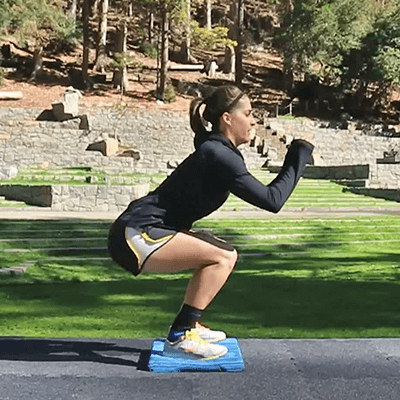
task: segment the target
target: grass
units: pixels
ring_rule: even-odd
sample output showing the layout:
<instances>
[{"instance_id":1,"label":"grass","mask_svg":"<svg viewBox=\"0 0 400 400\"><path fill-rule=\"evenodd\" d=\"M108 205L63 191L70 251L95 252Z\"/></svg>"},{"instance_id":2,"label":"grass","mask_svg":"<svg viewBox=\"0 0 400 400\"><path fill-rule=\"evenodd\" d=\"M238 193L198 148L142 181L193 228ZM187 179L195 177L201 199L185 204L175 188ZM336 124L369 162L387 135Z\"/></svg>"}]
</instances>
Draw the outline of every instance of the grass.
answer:
<instances>
[{"instance_id":1,"label":"grass","mask_svg":"<svg viewBox=\"0 0 400 400\"><path fill-rule=\"evenodd\" d=\"M31 167L29 168L20 168L18 174L12 180L0 180L0 184L37 185L54 185L58 184L71 185L86 185L90 184L103 185L132 185L144 183L149 183L151 188L155 187L165 178L166 174L126 173L107 173L101 168L89 167L51 168Z\"/></svg>"},{"instance_id":2,"label":"grass","mask_svg":"<svg viewBox=\"0 0 400 400\"><path fill-rule=\"evenodd\" d=\"M295 219L269 218L266 212L266 219L247 219L203 220L195 227L213 231L237 246L241 256L234 274L205 314L204 322L238 337L277 338L317 338L398 337L400 333L400 219L396 216L349 218L323 218ZM179 306L190 274L140 276L135 278L110 261L106 252L106 238L111 221L62 220L58 221L20 221L2 220L0 224L0 268L17 266L30 261L34 264L24 275L0 275L0 336L54 337L101 337L128 338L164 336Z\"/></svg>"},{"instance_id":3,"label":"grass","mask_svg":"<svg viewBox=\"0 0 400 400\"><path fill-rule=\"evenodd\" d=\"M355 194L350 192L343 192L343 186L339 185L332 181L325 180L301 179L284 207L301 209L306 208L323 208L327 209L348 208L400 208L400 203L398 202ZM229 211L238 211L257 210L257 208L243 201L235 196L231 195L226 203L223 205L222 210ZM257 172L253 174L264 184L269 183L276 175L263 172Z\"/></svg>"}]
</instances>

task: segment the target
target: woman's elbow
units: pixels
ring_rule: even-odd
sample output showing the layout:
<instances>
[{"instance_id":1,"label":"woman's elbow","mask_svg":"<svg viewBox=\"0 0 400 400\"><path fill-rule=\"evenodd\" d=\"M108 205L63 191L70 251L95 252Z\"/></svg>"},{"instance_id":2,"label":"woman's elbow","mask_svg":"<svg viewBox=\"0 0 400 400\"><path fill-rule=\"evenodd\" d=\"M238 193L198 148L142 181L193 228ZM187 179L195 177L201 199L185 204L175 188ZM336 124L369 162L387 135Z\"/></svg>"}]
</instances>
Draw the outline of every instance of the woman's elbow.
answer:
<instances>
[{"instance_id":1,"label":"woman's elbow","mask_svg":"<svg viewBox=\"0 0 400 400\"><path fill-rule=\"evenodd\" d=\"M281 207L276 207L278 208L274 208L272 211L272 213L276 214L280 212L279 211L283 208Z\"/></svg>"},{"instance_id":2,"label":"woman's elbow","mask_svg":"<svg viewBox=\"0 0 400 400\"><path fill-rule=\"evenodd\" d=\"M269 208L268 206L267 210L275 214L277 214L282 208L284 204L278 203L272 203L274 204L269 204Z\"/></svg>"}]
</instances>

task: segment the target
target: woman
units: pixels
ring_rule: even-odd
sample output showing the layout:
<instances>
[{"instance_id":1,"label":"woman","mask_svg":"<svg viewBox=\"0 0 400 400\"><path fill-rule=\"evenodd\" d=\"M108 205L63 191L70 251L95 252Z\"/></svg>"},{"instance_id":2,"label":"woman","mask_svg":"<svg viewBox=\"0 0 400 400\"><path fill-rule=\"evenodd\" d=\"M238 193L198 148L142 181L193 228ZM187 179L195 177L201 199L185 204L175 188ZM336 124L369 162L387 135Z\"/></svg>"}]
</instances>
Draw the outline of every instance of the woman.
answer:
<instances>
[{"instance_id":1,"label":"woman","mask_svg":"<svg viewBox=\"0 0 400 400\"><path fill-rule=\"evenodd\" d=\"M302 140L293 141L287 153L281 173L266 187L248 172L237 146L250 141L251 132L256 125L249 97L237 87L228 85L217 88L209 97L193 99L190 108L190 123L195 135L195 152L188 156L168 178L155 190L146 196L131 203L123 214L114 223L109 234L109 248L112 258L121 266L136 275L140 273L170 273L194 270L186 290L183 304L170 329L166 344L172 351L181 352L194 358L213 359L223 356L227 351L226 347L214 343L226 339L225 332L211 330L200 323L201 315L226 282L235 267L238 255L235 248L222 240L202 232L195 232L190 229L194 222L218 209L226 200L231 193L248 202L263 209L277 213L285 203L297 183L313 149L311 144ZM203 120L210 122L213 129L209 132L203 124ZM200 113L204 104L204 113Z\"/></svg>"}]
</instances>

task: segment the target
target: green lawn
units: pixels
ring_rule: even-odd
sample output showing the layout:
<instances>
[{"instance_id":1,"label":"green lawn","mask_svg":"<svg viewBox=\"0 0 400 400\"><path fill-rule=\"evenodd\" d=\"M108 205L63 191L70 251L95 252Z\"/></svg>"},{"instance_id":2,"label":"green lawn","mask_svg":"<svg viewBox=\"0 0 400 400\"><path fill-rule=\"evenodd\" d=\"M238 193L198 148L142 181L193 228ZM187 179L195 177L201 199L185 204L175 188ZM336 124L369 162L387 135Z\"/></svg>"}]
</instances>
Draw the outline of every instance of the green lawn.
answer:
<instances>
[{"instance_id":1,"label":"green lawn","mask_svg":"<svg viewBox=\"0 0 400 400\"><path fill-rule=\"evenodd\" d=\"M385 208L400 208L399 202L359 195L349 192L343 192L344 187L332 181L325 180L301 179L296 188L288 200L284 207L300 209L307 208L317 208L332 209L343 208L348 209L361 207L374 209ZM234 210L238 211L257 210L257 208L247 203L232 195L231 195L228 200L221 209L228 211ZM254 175L266 185L277 175L267 173L263 171L253 171Z\"/></svg>"},{"instance_id":2,"label":"green lawn","mask_svg":"<svg viewBox=\"0 0 400 400\"><path fill-rule=\"evenodd\" d=\"M166 174L161 173L157 174L135 173L116 173L106 172L100 167L72 167L68 168L58 167L51 168L31 167L27 168L21 167L18 172L17 176L9 180L0 180L0 184L9 185L7 184L26 185L53 185L57 184L72 185L85 185L89 184L104 185L134 185L148 183L151 188L155 188L161 181L165 179Z\"/></svg>"},{"instance_id":3,"label":"green lawn","mask_svg":"<svg viewBox=\"0 0 400 400\"><path fill-rule=\"evenodd\" d=\"M400 337L400 218L395 216L352 218L269 218L267 212L264 219L244 219L204 220L195 227L213 231L237 246L241 255L236 270L225 287L204 315L204 322L213 327L226 330L230 336L268 338L301 338ZM0 336L62 337L103 337L128 338L165 336L169 325L180 305L189 274L146 276L133 277L110 261L106 252L106 238L111 221L88 221L72 220L52 221L0 220L0 265L2 269L31 262L32 266L22 275L0 274Z\"/></svg>"}]
</instances>

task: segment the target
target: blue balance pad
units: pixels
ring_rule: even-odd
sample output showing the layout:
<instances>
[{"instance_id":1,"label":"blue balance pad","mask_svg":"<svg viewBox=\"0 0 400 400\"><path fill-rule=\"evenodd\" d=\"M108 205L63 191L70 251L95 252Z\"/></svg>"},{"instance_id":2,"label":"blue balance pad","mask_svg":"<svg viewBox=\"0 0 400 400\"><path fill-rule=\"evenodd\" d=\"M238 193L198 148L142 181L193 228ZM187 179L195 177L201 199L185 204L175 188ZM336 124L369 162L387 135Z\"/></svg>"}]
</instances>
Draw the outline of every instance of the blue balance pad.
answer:
<instances>
[{"instance_id":1,"label":"blue balance pad","mask_svg":"<svg viewBox=\"0 0 400 400\"><path fill-rule=\"evenodd\" d=\"M218 343L228 348L227 354L215 360L199 360L187 358L183 355L181 357L169 352L165 345L166 339L155 339L153 342L148 366L150 371L155 372L182 372L186 371L195 372L239 372L244 370L244 362L240 346L238 340L234 338L229 338L224 341Z\"/></svg>"}]
</instances>

